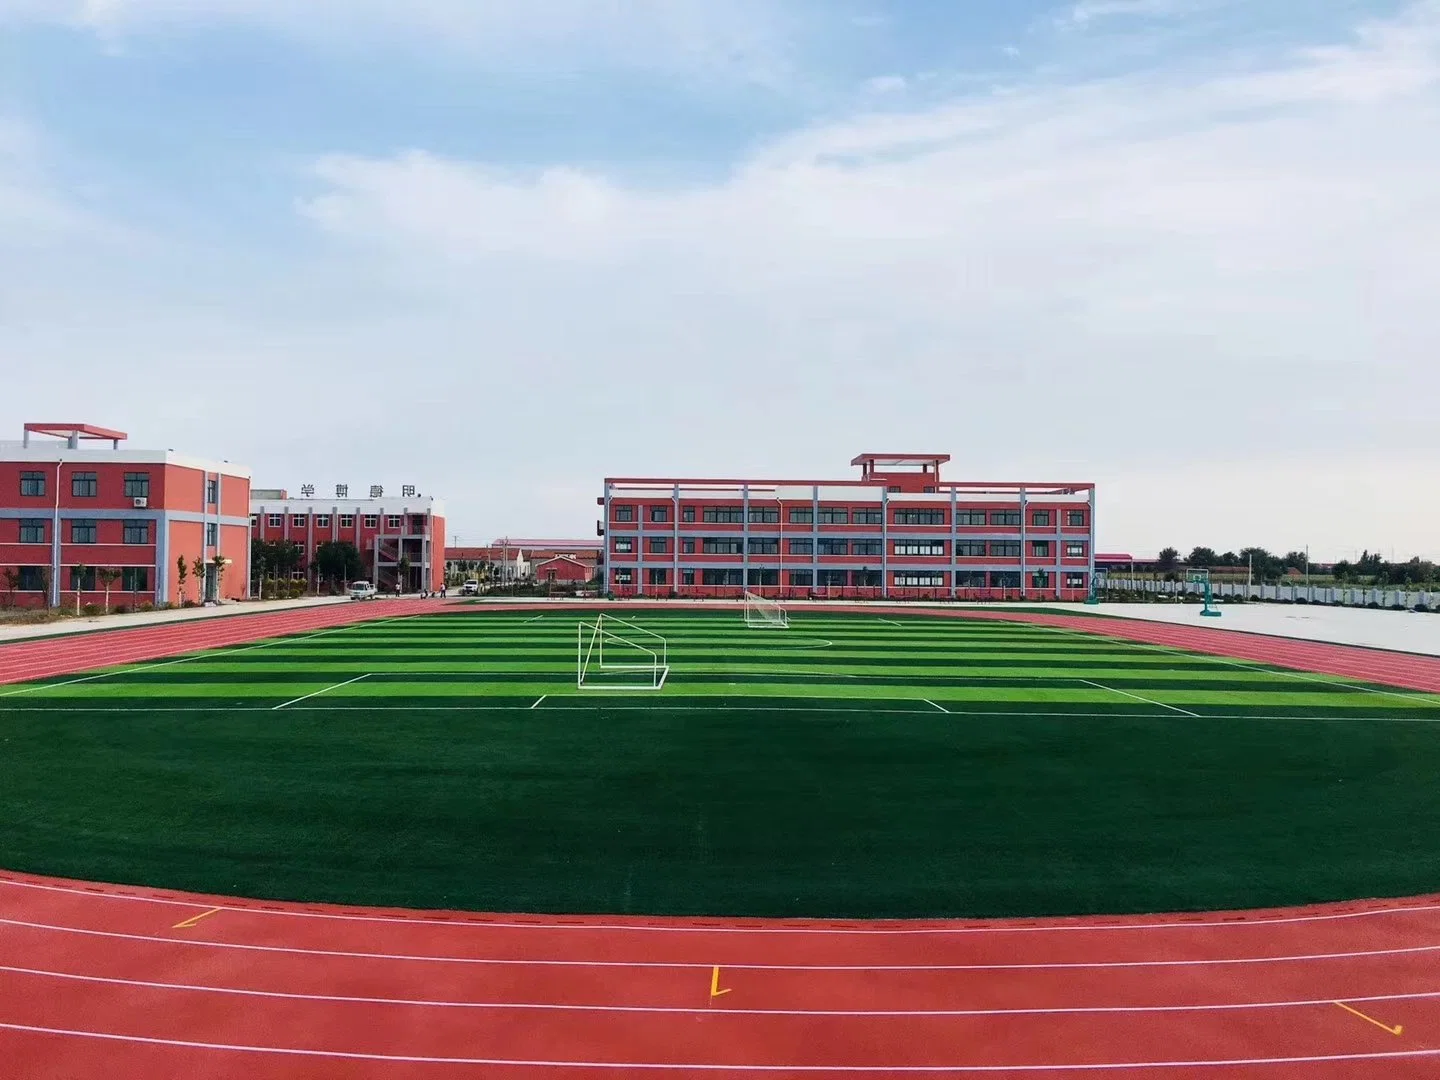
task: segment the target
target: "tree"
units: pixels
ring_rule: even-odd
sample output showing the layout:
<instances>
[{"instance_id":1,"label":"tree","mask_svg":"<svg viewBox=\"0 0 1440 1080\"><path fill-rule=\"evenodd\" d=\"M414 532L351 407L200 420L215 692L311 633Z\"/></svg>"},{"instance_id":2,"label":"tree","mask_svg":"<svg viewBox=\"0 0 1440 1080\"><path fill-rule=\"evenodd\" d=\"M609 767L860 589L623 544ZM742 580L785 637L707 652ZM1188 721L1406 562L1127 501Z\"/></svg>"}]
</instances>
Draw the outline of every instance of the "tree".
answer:
<instances>
[{"instance_id":1,"label":"tree","mask_svg":"<svg viewBox=\"0 0 1440 1080\"><path fill-rule=\"evenodd\" d=\"M7 591L7 607L15 607L15 593L21 584L21 577L19 571L13 568L6 568L3 573Z\"/></svg>"},{"instance_id":2,"label":"tree","mask_svg":"<svg viewBox=\"0 0 1440 1080\"><path fill-rule=\"evenodd\" d=\"M178 595L179 601L183 605L186 600L186 589L189 572L187 564L184 555L177 556L177 573Z\"/></svg>"},{"instance_id":3,"label":"tree","mask_svg":"<svg viewBox=\"0 0 1440 1080\"><path fill-rule=\"evenodd\" d=\"M112 567L104 567L97 570L97 577L104 590L104 610L108 615L110 592L115 582L121 578L122 573L119 569Z\"/></svg>"},{"instance_id":4,"label":"tree","mask_svg":"<svg viewBox=\"0 0 1440 1080\"><path fill-rule=\"evenodd\" d=\"M1158 569L1163 572L1173 572L1177 567L1179 560L1179 551L1172 547L1166 547L1159 552L1157 563Z\"/></svg>"},{"instance_id":5,"label":"tree","mask_svg":"<svg viewBox=\"0 0 1440 1080\"><path fill-rule=\"evenodd\" d=\"M1308 553L1301 551L1290 551L1282 559L1282 570L1289 570L1304 571L1309 565Z\"/></svg>"},{"instance_id":6,"label":"tree","mask_svg":"<svg viewBox=\"0 0 1440 1080\"><path fill-rule=\"evenodd\" d=\"M191 565L191 571L197 583L197 599L202 602L205 598L204 593L206 569L207 564L204 555L193 558Z\"/></svg>"},{"instance_id":7,"label":"tree","mask_svg":"<svg viewBox=\"0 0 1440 1080\"><path fill-rule=\"evenodd\" d=\"M329 541L319 545L316 549L312 564L321 580L327 581L336 586L340 586L348 581L360 579L364 572L364 566L360 553L353 543L346 541Z\"/></svg>"},{"instance_id":8,"label":"tree","mask_svg":"<svg viewBox=\"0 0 1440 1080\"><path fill-rule=\"evenodd\" d=\"M82 593L84 589L86 577L92 572L91 568L80 562L72 567L72 583L75 596L75 609L78 616L81 611Z\"/></svg>"},{"instance_id":9,"label":"tree","mask_svg":"<svg viewBox=\"0 0 1440 1080\"><path fill-rule=\"evenodd\" d=\"M1227 567L1237 567L1241 565L1242 561L1238 555L1232 551L1228 551L1219 556L1219 565Z\"/></svg>"},{"instance_id":10,"label":"tree","mask_svg":"<svg viewBox=\"0 0 1440 1080\"><path fill-rule=\"evenodd\" d=\"M408 572L412 564L408 557L402 554L397 563L397 583L402 593L408 585Z\"/></svg>"},{"instance_id":11,"label":"tree","mask_svg":"<svg viewBox=\"0 0 1440 1080\"><path fill-rule=\"evenodd\" d=\"M1192 568L1209 568L1221 565L1220 557L1213 549L1206 547L1195 547L1186 559L1186 564Z\"/></svg>"},{"instance_id":12,"label":"tree","mask_svg":"<svg viewBox=\"0 0 1440 1080\"><path fill-rule=\"evenodd\" d=\"M222 597L222 581L225 570L232 560L218 553L212 559L211 566L213 567L215 587L215 597L218 602Z\"/></svg>"},{"instance_id":13,"label":"tree","mask_svg":"<svg viewBox=\"0 0 1440 1080\"><path fill-rule=\"evenodd\" d=\"M42 596L42 603L44 608L48 610L50 606L50 592L51 582L48 568L44 567L40 567L37 574L38 586Z\"/></svg>"},{"instance_id":14,"label":"tree","mask_svg":"<svg viewBox=\"0 0 1440 1080\"><path fill-rule=\"evenodd\" d=\"M1354 566L1347 560L1341 560L1332 566L1332 574L1336 581L1343 584L1351 580L1354 574Z\"/></svg>"}]
</instances>

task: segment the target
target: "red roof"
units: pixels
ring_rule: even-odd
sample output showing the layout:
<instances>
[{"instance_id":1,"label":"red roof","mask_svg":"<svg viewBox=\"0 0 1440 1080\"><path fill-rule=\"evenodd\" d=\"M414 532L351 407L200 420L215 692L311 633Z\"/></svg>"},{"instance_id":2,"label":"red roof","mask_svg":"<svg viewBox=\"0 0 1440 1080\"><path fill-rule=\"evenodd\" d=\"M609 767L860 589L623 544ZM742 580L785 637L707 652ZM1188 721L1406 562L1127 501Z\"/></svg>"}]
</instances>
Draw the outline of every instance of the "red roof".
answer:
<instances>
[{"instance_id":1,"label":"red roof","mask_svg":"<svg viewBox=\"0 0 1440 1080\"><path fill-rule=\"evenodd\" d=\"M25 433L40 434L69 439L72 435L81 439L94 440L122 441L128 439L128 433L81 423L35 423L25 423L24 428Z\"/></svg>"},{"instance_id":2,"label":"red roof","mask_svg":"<svg viewBox=\"0 0 1440 1080\"><path fill-rule=\"evenodd\" d=\"M920 463L947 463L952 459L949 454L921 453L863 453L858 455L849 463L854 467L868 463L901 464Z\"/></svg>"}]
</instances>

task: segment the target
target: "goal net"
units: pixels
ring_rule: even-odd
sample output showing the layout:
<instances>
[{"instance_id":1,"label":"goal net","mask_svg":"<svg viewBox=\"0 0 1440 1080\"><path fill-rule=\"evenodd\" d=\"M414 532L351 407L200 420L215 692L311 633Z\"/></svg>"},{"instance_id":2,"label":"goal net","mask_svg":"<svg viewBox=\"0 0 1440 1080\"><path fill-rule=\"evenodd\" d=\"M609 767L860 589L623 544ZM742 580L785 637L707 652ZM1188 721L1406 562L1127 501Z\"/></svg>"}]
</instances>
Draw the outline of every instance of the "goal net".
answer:
<instances>
[{"instance_id":1,"label":"goal net","mask_svg":"<svg viewBox=\"0 0 1440 1080\"><path fill-rule=\"evenodd\" d=\"M746 626L750 628L781 629L789 628L788 614L784 606L778 601L768 599L746 591L744 595L744 614Z\"/></svg>"},{"instance_id":2,"label":"goal net","mask_svg":"<svg viewBox=\"0 0 1440 1080\"><path fill-rule=\"evenodd\" d=\"M662 689L669 672L667 645L665 638L632 622L602 613L592 622L582 621L577 628L577 688L581 690L646 691Z\"/></svg>"}]
</instances>

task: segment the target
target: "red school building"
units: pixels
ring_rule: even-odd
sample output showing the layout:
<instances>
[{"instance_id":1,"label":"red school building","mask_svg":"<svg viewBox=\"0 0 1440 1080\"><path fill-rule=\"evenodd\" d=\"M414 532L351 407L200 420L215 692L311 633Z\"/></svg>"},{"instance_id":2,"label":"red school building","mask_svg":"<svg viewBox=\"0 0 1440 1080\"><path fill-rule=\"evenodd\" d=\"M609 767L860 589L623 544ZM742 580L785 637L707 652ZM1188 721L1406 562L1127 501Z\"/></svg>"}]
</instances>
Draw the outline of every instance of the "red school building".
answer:
<instances>
[{"instance_id":1,"label":"red school building","mask_svg":"<svg viewBox=\"0 0 1440 1080\"><path fill-rule=\"evenodd\" d=\"M0 597L12 605L32 607L73 603L77 590L81 605L104 603L109 572L111 606L242 598L248 593L248 536L249 470L239 466L164 451L126 449L124 432L78 423L27 423L20 442L0 443ZM183 558L188 568L183 594L176 562ZM205 564L198 578L192 568L197 559Z\"/></svg>"},{"instance_id":2,"label":"red school building","mask_svg":"<svg viewBox=\"0 0 1440 1080\"><path fill-rule=\"evenodd\" d=\"M947 454L860 454L850 463L862 470L859 479L833 481L654 478L606 478L602 498L607 588L616 596L739 597L745 590L780 598L919 599L1085 599L1094 569L1095 486L1091 483L945 482L940 476Z\"/></svg>"}]
</instances>

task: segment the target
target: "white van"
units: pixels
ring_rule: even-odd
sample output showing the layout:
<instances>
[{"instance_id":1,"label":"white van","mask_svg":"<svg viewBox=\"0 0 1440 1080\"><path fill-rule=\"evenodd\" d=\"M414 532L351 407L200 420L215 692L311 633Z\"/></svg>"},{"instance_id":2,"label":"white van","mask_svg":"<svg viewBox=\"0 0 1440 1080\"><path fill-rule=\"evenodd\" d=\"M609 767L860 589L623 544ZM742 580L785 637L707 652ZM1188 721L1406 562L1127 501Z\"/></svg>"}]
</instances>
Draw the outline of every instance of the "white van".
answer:
<instances>
[{"instance_id":1,"label":"white van","mask_svg":"<svg viewBox=\"0 0 1440 1080\"><path fill-rule=\"evenodd\" d=\"M479 580L471 579L465 581L461 588L461 595L478 595L479 591Z\"/></svg>"},{"instance_id":2,"label":"white van","mask_svg":"<svg viewBox=\"0 0 1440 1080\"><path fill-rule=\"evenodd\" d=\"M376 598L377 594L376 588L370 581L357 581L351 583L350 590L350 597L354 600L366 600Z\"/></svg>"}]
</instances>

